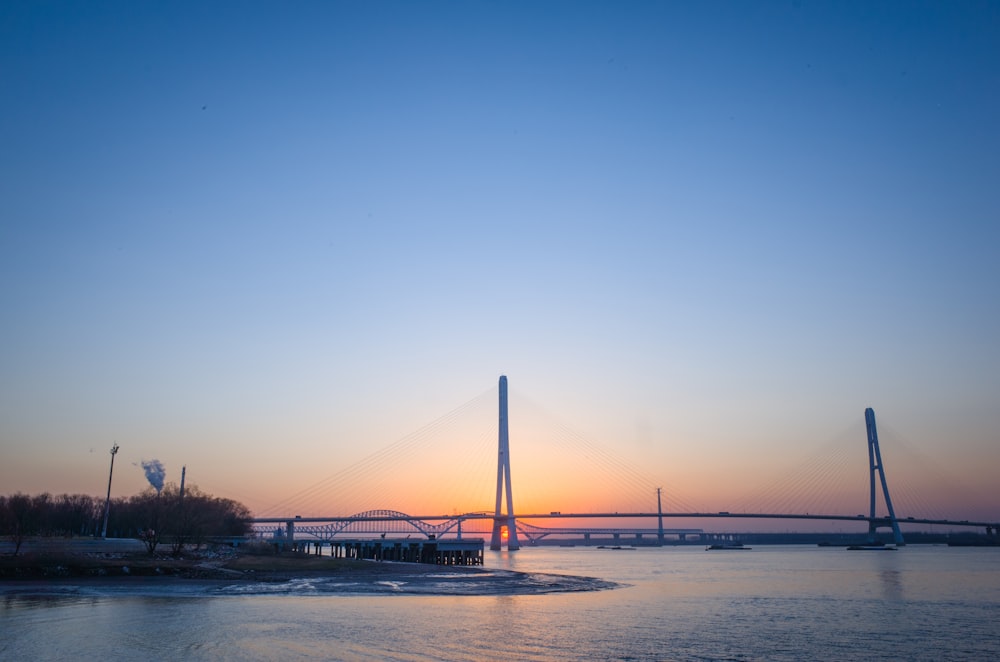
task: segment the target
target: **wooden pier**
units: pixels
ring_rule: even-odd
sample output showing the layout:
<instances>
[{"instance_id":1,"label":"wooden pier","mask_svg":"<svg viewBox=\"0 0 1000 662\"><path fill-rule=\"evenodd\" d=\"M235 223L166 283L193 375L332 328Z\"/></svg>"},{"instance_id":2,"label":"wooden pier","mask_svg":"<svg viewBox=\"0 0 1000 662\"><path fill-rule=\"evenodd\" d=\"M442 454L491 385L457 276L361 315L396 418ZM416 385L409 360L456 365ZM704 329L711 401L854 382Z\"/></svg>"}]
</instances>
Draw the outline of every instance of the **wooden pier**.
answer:
<instances>
[{"instance_id":1,"label":"wooden pier","mask_svg":"<svg viewBox=\"0 0 1000 662\"><path fill-rule=\"evenodd\" d=\"M483 565L484 538L445 539L398 539L376 538L378 539L339 539L323 541L294 540L290 545L292 550L321 556L324 547L329 546L331 557L340 558L419 563L442 565L470 566Z\"/></svg>"}]
</instances>

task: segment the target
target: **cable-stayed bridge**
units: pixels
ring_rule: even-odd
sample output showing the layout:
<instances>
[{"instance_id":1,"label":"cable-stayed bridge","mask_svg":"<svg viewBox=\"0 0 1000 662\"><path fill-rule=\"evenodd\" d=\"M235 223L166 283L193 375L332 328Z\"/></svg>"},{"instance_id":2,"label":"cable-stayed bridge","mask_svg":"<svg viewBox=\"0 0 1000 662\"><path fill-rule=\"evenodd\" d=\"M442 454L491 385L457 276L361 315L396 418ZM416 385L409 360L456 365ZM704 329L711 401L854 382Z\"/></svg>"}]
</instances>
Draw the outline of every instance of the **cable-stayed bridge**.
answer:
<instances>
[{"instance_id":1,"label":"cable-stayed bridge","mask_svg":"<svg viewBox=\"0 0 1000 662\"><path fill-rule=\"evenodd\" d=\"M618 540L625 536L641 540L645 537L661 544L668 540L711 539L716 534L706 534L701 528L672 528L664 526L664 521L707 520L783 520L866 523L869 537L874 540L878 529L890 529L896 545L906 544L899 524L978 528L990 535L1000 533L1000 525L995 521L956 519L944 517L897 517L885 473L873 409L864 411L868 445L868 512L857 514L790 512L705 511L696 509L664 511L660 489L656 488L656 510L569 512L555 511L543 512L515 511L513 503L508 416L507 378L501 375L499 382L499 412L497 429L497 454L496 497L494 510L462 513L413 515L393 510L367 510L350 515L322 516L275 515L253 519L255 529L262 534L277 534L286 540L301 539L327 543L338 537L384 537L389 534L438 539L473 534L489 534L491 549L519 549L522 537L531 544L550 536L603 536ZM606 525L619 520L622 526ZM387 454L385 448L374 457ZM591 525L595 521L602 521L602 526Z\"/></svg>"}]
</instances>

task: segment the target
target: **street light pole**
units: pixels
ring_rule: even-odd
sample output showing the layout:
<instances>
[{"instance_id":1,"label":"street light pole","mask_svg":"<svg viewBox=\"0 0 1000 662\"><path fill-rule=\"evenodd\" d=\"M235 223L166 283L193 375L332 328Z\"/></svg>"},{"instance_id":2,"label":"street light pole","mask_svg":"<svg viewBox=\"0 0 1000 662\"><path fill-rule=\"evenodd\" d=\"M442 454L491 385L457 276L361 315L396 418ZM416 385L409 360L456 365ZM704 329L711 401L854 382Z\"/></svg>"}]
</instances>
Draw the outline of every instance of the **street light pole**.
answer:
<instances>
[{"instance_id":1,"label":"street light pole","mask_svg":"<svg viewBox=\"0 0 1000 662\"><path fill-rule=\"evenodd\" d=\"M106 538L108 524L110 505L110 495L113 470L114 458L119 449L119 447L116 442L110 451L111 457L107 495L104 512L104 516L101 537Z\"/></svg>"}]
</instances>

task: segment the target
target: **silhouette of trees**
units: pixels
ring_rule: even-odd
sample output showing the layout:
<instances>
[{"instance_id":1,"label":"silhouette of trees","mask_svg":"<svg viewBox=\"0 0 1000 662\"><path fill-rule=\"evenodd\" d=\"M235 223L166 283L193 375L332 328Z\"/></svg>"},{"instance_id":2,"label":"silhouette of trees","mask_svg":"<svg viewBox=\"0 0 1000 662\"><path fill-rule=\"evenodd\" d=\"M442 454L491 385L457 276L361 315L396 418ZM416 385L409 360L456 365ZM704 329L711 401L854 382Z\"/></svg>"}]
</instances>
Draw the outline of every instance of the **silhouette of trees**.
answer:
<instances>
[{"instance_id":1,"label":"silhouette of trees","mask_svg":"<svg viewBox=\"0 0 1000 662\"><path fill-rule=\"evenodd\" d=\"M36 514L34 510L34 500L29 496L19 492L4 499L0 506L0 525L2 525L4 534L9 538L14 545L14 556L18 554L25 538L33 533L36 527Z\"/></svg>"},{"instance_id":2,"label":"silhouette of trees","mask_svg":"<svg viewBox=\"0 0 1000 662\"><path fill-rule=\"evenodd\" d=\"M162 543L168 543L173 554L179 554L184 547L190 545L201 546L210 537L243 536L250 532L249 519L253 516L244 505L233 500L215 497L203 493L195 486L187 487L182 498L176 485L169 482L160 494L150 489L126 499L117 500L112 506L112 514L109 530L123 537L134 537L143 541L151 554Z\"/></svg>"},{"instance_id":3,"label":"silhouette of trees","mask_svg":"<svg viewBox=\"0 0 1000 662\"><path fill-rule=\"evenodd\" d=\"M217 536L243 536L250 532L249 520L252 515L246 507L235 501L204 494L194 486L187 487L182 499L176 484L168 484L160 494L150 488L140 494L114 499L111 504L108 536L142 539L151 555L161 543L169 543L172 553L179 554L185 546L204 544L209 538ZM84 495L63 495L53 498L48 492L34 496L18 493L8 496L0 496L0 533L14 544L14 554L18 554L25 539L30 536L54 536L99 535L103 517L104 499Z\"/></svg>"},{"instance_id":4,"label":"silhouette of trees","mask_svg":"<svg viewBox=\"0 0 1000 662\"><path fill-rule=\"evenodd\" d=\"M177 554L187 545L201 546L209 536L242 536L249 532L248 520L252 515L242 504L228 499L213 497L200 492L196 486L188 488L182 498L172 485L164 490L161 514L161 527L168 535L172 553Z\"/></svg>"},{"instance_id":5,"label":"silhouette of trees","mask_svg":"<svg viewBox=\"0 0 1000 662\"><path fill-rule=\"evenodd\" d=\"M99 498L81 494L71 495L64 494L54 498L51 521L52 533L56 535L68 536L81 535L92 535L97 533L103 514L103 504Z\"/></svg>"},{"instance_id":6,"label":"silhouette of trees","mask_svg":"<svg viewBox=\"0 0 1000 662\"><path fill-rule=\"evenodd\" d=\"M6 497L0 495L0 535L6 536L15 546L15 554L19 552L21 545L27 536L58 536L91 535L96 534L102 513L103 501L95 497L84 495L61 495L55 498L47 493L32 496L19 493Z\"/></svg>"}]
</instances>

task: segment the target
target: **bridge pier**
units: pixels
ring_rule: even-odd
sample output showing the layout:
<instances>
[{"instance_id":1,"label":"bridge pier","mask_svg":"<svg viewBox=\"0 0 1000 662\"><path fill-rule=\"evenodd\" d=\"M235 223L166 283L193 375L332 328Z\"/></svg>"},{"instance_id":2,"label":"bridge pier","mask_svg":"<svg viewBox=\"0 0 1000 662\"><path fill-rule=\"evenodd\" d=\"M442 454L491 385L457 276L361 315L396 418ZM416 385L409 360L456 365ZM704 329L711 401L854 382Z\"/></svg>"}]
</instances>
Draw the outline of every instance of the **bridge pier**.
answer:
<instances>
[{"instance_id":1,"label":"bridge pier","mask_svg":"<svg viewBox=\"0 0 1000 662\"><path fill-rule=\"evenodd\" d=\"M332 557L362 560L401 562L459 566L482 565L484 543L483 539L448 540L372 539L330 541Z\"/></svg>"},{"instance_id":2,"label":"bridge pier","mask_svg":"<svg viewBox=\"0 0 1000 662\"><path fill-rule=\"evenodd\" d=\"M275 539L275 545L293 552L322 556L324 545L329 545L331 558L342 559L402 562L460 566L483 565L484 539L445 540L386 539L350 539L310 541L298 540L287 545L282 534Z\"/></svg>"}]
</instances>

